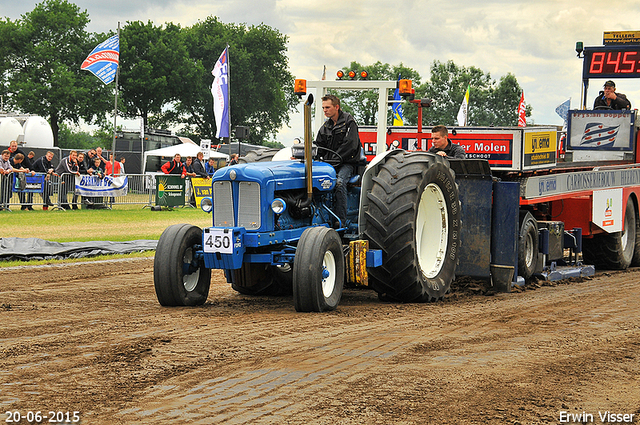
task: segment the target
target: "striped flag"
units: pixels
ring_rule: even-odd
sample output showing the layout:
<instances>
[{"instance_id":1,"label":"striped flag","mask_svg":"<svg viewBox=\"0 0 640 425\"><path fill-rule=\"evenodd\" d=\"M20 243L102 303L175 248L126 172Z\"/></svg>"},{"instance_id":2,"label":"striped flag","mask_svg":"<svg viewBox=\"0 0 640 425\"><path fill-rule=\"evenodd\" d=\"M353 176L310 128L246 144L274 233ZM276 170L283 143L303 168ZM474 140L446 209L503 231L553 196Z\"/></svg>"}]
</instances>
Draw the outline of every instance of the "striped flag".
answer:
<instances>
[{"instance_id":1,"label":"striped flag","mask_svg":"<svg viewBox=\"0 0 640 425\"><path fill-rule=\"evenodd\" d=\"M620 126L612 125L605 125L602 123L597 123L591 122L586 125L582 138L579 144L580 147L594 147L611 146L614 144L619 131Z\"/></svg>"},{"instance_id":2,"label":"striped flag","mask_svg":"<svg viewBox=\"0 0 640 425\"><path fill-rule=\"evenodd\" d=\"M91 72L105 84L111 83L115 78L119 62L119 35L114 35L94 48L93 50L81 65L81 70L87 70Z\"/></svg>"},{"instance_id":3,"label":"striped flag","mask_svg":"<svg viewBox=\"0 0 640 425\"><path fill-rule=\"evenodd\" d=\"M470 85L469 83L457 116L458 126L466 126L468 123L468 112L470 92Z\"/></svg>"},{"instance_id":4,"label":"striped flag","mask_svg":"<svg viewBox=\"0 0 640 425\"><path fill-rule=\"evenodd\" d=\"M526 127L526 107L524 99L524 91L522 91L521 97L518 108L518 126L521 127Z\"/></svg>"},{"instance_id":5,"label":"striped flag","mask_svg":"<svg viewBox=\"0 0 640 425\"><path fill-rule=\"evenodd\" d=\"M216 124L216 137L230 137L229 132L229 85L228 62L227 57L229 48L225 48L215 65L212 71L214 78L211 89L214 101L214 112Z\"/></svg>"}]
</instances>

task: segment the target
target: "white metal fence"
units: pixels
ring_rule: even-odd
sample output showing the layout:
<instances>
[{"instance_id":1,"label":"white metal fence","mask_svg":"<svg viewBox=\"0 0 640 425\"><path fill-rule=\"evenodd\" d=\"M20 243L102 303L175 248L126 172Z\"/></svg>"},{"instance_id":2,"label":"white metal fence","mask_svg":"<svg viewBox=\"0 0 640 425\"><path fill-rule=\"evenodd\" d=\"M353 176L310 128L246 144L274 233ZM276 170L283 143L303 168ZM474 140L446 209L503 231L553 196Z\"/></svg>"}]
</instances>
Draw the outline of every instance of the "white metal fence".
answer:
<instances>
[{"instance_id":1,"label":"white metal fence","mask_svg":"<svg viewBox=\"0 0 640 425\"><path fill-rule=\"evenodd\" d=\"M144 174L127 174L127 191L125 196L82 196L75 190L75 174L64 174L60 176L41 174L20 176L21 173L12 173L0 176L0 209L4 210L27 209L95 209L110 208L115 205L141 205L145 207L154 205L156 193L155 176ZM191 185L187 176L186 185L185 205L189 205ZM17 180L15 176L19 176Z\"/></svg>"}]
</instances>

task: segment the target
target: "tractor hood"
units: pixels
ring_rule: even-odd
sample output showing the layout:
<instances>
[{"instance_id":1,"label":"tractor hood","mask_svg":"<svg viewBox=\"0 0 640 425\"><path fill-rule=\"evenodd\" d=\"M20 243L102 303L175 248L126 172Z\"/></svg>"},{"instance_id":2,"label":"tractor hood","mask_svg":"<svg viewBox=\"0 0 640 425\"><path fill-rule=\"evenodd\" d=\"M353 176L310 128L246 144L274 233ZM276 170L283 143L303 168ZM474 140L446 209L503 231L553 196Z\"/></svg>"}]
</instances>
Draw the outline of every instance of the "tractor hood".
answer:
<instances>
[{"instance_id":1,"label":"tractor hood","mask_svg":"<svg viewBox=\"0 0 640 425\"><path fill-rule=\"evenodd\" d=\"M213 182L220 181L236 181L234 182L247 181L258 182L262 187L266 187L273 183L275 191L297 189L305 189L305 167L303 162L291 160L289 161L269 161L241 164L220 168L213 176ZM322 162L314 161L312 165L313 169L313 177L312 184L314 189L321 191L328 191L333 189L335 185L336 175L335 169L329 164ZM235 178L231 178L233 173L235 173Z\"/></svg>"}]
</instances>

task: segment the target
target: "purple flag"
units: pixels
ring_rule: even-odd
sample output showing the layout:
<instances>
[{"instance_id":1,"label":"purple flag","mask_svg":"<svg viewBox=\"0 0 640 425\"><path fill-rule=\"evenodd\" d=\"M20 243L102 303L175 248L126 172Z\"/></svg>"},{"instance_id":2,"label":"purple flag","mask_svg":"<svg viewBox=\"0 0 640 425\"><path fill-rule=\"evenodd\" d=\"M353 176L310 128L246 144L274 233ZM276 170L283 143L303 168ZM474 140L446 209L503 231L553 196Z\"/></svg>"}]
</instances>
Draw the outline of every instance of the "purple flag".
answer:
<instances>
[{"instance_id":1,"label":"purple flag","mask_svg":"<svg viewBox=\"0 0 640 425\"><path fill-rule=\"evenodd\" d=\"M89 55L81 65L81 69L90 71L106 84L111 83L115 78L119 62L119 35L114 35L105 41L99 44Z\"/></svg>"},{"instance_id":2,"label":"purple flag","mask_svg":"<svg viewBox=\"0 0 640 425\"><path fill-rule=\"evenodd\" d=\"M226 47L215 65L212 71L214 78L211 89L213 97L214 109L214 114L217 128L216 133L216 137L229 137L229 85L228 62L227 57L228 51Z\"/></svg>"}]
</instances>

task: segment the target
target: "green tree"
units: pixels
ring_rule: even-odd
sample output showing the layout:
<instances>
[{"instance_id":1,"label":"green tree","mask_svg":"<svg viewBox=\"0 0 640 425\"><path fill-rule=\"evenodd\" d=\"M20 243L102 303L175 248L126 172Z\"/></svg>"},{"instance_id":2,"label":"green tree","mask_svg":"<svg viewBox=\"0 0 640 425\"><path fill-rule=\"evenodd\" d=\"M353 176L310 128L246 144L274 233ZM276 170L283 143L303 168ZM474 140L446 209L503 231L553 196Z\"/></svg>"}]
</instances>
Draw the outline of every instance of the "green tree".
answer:
<instances>
[{"instance_id":1,"label":"green tree","mask_svg":"<svg viewBox=\"0 0 640 425\"><path fill-rule=\"evenodd\" d=\"M433 99L433 107L423 110L423 124L430 125L438 124L451 126L457 124L457 115L468 85L470 87L468 125L483 126L513 126L518 124L517 108L522 90L512 73L502 77L497 85L490 75L475 67L458 67L452 60L445 63L434 61L431 67L431 73L430 80L416 89L416 93L424 93L424 97ZM531 116L531 107L527 106L527 116Z\"/></svg>"},{"instance_id":2,"label":"green tree","mask_svg":"<svg viewBox=\"0 0 640 425\"><path fill-rule=\"evenodd\" d=\"M8 19L0 19L0 40L3 40L0 44L0 95L4 99L8 98L9 93L8 88L8 80L12 66L12 60L15 56L17 40L15 36L17 32L17 27L16 23L12 22Z\"/></svg>"},{"instance_id":3,"label":"green tree","mask_svg":"<svg viewBox=\"0 0 640 425\"><path fill-rule=\"evenodd\" d=\"M186 29L185 42L192 64L189 72L192 77L182 80L178 87L179 96L172 111L167 114L174 122L183 124L182 132L198 138L215 138L216 131L211 90L213 79L211 71L224 48L229 44L230 84L230 107L231 123L233 127L241 125L250 127L249 143L260 144L276 133L279 128L288 123L290 113L298 102L293 93L293 78L288 69L288 60L286 54L287 37L276 30L264 25L247 27L243 25L231 24L225 25L215 17L210 17Z\"/></svg>"},{"instance_id":4,"label":"green tree","mask_svg":"<svg viewBox=\"0 0 640 425\"><path fill-rule=\"evenodd\" d=\"M332 92L341 99L341 106L355 118L359 125L377 125L376 121L378 109L378 94L376 90L335 90ZM414 85L420 84L421 77L418 72L401 64L393 66L379 61L371 65L364 66L354 61L348 67L342 68L346 76L350 71L354 71L358 76L362 70L368 73L367 80L389 80L396 81L399 77L412 80ZM407 122L407 117L406 112L411 109L415 109L407 100L403 104L403 114L405 118L405 125L411 125L411 121ZM391 125L393 119L389 106L388 120L388 124ZM387 95L392 95L391 90ZM415 118L413 123L417 122Z\"/></svg>"},{"instance_id":5,"label":"green tree","mask_svg":"<svg viewBox=\"0 0 640 425\"><path fill-rule=\"evenodd\" d=\"M89 21L87 11L82 11L75 5L64 0L45 0L10 26L6 21L3 26L3 44L9 44L8 55L3 57L4 64L0 69L5 71L7 84L8 104L21 112L35 114L48 118L53 131L55 145L57 146L60 126L64 120L78 124L82 119L89 123L104 121L106 112L112 105L113 86L107 87L88 72L80 70L80 66L88 54L99 42L104 41L106 36L86 33L85 28Z\"/></svg>"},{"instance_id":6,"label":"green tree","mask_svg":"<svg viewBox=\"0 0 640 425\"><path fill-rule=\"evenodd\" d=\"M182 30L180 26L169 23L163 27L155 25L151 22L143 23L139 21L128 22L121 31L120 44L121 54L120 58L121 68L119 81L121 100L121 114L130 118L142 117L145 126L149 125L150 118L154 125L163 125L162 111L169 103L177 99L178 95L177 87L182 86L184 82L189 80L189 74L193 65L189 60L187 51L184 45ZM159 116L152 118L155 113Z\"/></svg>"}]
</instances>

